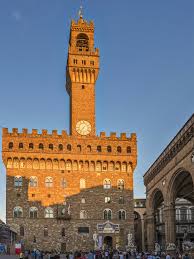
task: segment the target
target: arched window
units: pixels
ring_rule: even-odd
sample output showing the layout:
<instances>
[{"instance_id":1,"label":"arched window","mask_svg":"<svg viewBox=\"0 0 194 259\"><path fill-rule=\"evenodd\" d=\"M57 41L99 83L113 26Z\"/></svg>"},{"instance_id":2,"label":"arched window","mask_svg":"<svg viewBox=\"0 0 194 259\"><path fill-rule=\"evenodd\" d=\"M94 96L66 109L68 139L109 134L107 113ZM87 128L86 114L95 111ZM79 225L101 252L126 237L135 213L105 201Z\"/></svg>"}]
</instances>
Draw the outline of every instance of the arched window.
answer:
<instances>
[{"instance_id":1,"label":"arched window","mask_svg":"<svg viewBox=\"0 0 194 259\"><path fill-rule=\"evenodd\" d=\"M100 145L98 146L97 147L97 152L101 152L102 150Z\"/></svg>"},{"instance_id":2,"label":"arched window","mask_svg":"<svg viewBox=\"0 0 194 259\"><path fill-rule=\"evenodd\" d=\"M23 149L23 143L19 143L19 149Z\"/></svg>"},{"instance_id":3,"label":"arched window","mask_svg":"<svg viewBox=\"0 0 194 259\"><path fill-rule=\"evenodd\" d=\"M13 149L13 142L10 142L8 146L9 149Z\"/></svg>"},{"instance_id":4,"label":"arched window","mask_svg":"<svg viewBox=\"0 0 194 259\"><path fill-rule=\"evenodd\" d=\"M45 180L45 187L52 187L53 185L53 181L52 177L46 177Z\"/></svg>"},{"instance_id":5,"label":"arched window","mask_svg":"<svg viewBox=\"0 0 194 259\"><path fill-rule=\"evenodd\" d=\"M109 209L105 209L103 213L103 218L106 220L111 220L112 218L112 211Z\"/></svg>"},{"instance_id":6,"label":"arched window","mask_svg":"<svg viewBox=\"0 0 194 259\"><path fill-rule=\"evenodd\" d=\"M128 152L126 153L131 153L131 148L132 147L128 146L126 151Z\"/></svg>"},{"instance_id":7,"label":"arched window","mask_svg":"<svg viewBox=\"0 0 194 259\"><path fill-rule=\"evenodd\" d=\"M119 220L125 220L126 218L126 211L124 210L119 210Z\"/></svg>"},{"instance_id":8,"label":"arched window","mask_svg":"<svg viewBox=\"0 0 194 259\"><path fill-rule=\"evenodd\" d=\"M108 153L112 152L112 150L111 146L107 146L107 152L110 152Z\"/></svg>"},{"instance_id":9,"label":"arched window","mask_svg":"<svg viewBox=\"0 0 194 259\"><path fill-rule=\"evenodd\" d=\"M70 151L71 151L71 145L69 143L67 146L67 150Z\"/></svg>"},{"instance_id":10,"label":"arched window","mask_svg":"<svg viewBox=\"0 0 194 259\"><path fill-rule=\"evenodd\" d=\"M120 146L117 147L117 152L120 153L122 152L122 150Z\"/></svg>"},{"instance_id":11,"label":"arched window","mask_svg":"<svg viewBox=\"0 0 194 259\"><path fill-rule=\"evenodd\" d=\"M109 179L105 179L103 182L103 188L106 189L111 189L111 180Z\"/></svg>"},{"instance_id":12,"label":"arched window","mask_svg":"<svg viewBox=\"0 0 194 259\"><path fill-rule=\"evenodd\" d=\"M80 219L87 219L87 212L85 210L81 210L80 213Z\"/></svg>"},{"instance_id":13,"label":"arched window","mask_svg":"<svg viewBox=\"0 0 194 259\"><path fill-rule=\"evenodd\" d=\"M119 204L124 204L124 198L125 197L121 196L119 198Z\"/></svg>"},{"instance_id":14,"label":"arched window","mask_svg":"<svg viewBox=\"0 0 194 259\"><path fill-rule=\"evenodd\" d=\"M53 150L53 144L49 144L49 149L52 150Z\"/></svg>"},{"instance_id":15,"label":"arched window","mask_svg":"<svg viewBox=\"0 0 194 259\"><path fill-rule=\"evenodd\" d=\"M122 163L122 168L121 168L123 172L126 172L127 170L127 163L125 162Z\"/></svg>"},{"instance_id":16,"label":"arched window","mask_svg":"<svg viewBox=\"0 0 194 259\"><path fill-rule=\"evenodd\" d=\"M89 49L89 39L87 35L83 33L79 33L81 34L78 34L76 43L76 47L77 47L79 51L88 51Z\"/></svg>"},{"instance_id":17,"label":"arched window","mask_svg":"<svg viewBox=\"0 0 194 259\"><path fill-rule=\"evenodd\" d=\"M30 179L29 186L32 187L37 187L38 185L38 180L36 176L34 176L30 177Z\"/></svg>"},{"instance_id":18,"label":"arched window","mask_svg":"<svg viewBox=\"0 0 194 259\"><path fill-rule=\"evenodd\" d=\"M80 189L82 189L86 188L86 183L85 179L80 179Z\"/></svg>"},{"instance_id":19,"label":"arched window","mask_svg":"<svg viewBox=\"0 0 194 259\"><path fill-rule=\"evenodd\" d=\"M43 144L41 142L39 145L39 149L43 150L44 148Z\"/></svg>"},{"instance_id":20,"label":"arched window","mask_svg":"<svg viewBox=\"0 0 194 259\"><path fill-rule=\"evenodd\" d=\"M67 160L66 165L66 170L72 170L72 164L71 160Z\"/></svg>"},{"instance_id":21,"label":"arched window","mask_svg":"<svg viewBox=\"0 0 194 259\"><path fill-rule=\"evenodd\" d=\"M61 144L59 144L58 148L61 152L63 149L63 145Z\"/></svg>"},{"instance_id":22,"label":"arched window","mask_svg":"<svg viewBox=\"0 0 194 259\"><path fill-rule=\"evenodd\" d=\"M29 214L30 218L37 218L38 214L38 209L35 207L31 207L29 211Z\"/></svg>"},{"instance_id":23,"label":"arched window","mask_svg":"<svg viewBox=\"0 0 194 259\"><path fill-rule=\"evenodd\" d=\"M20 236L24 236L24 226L20 226Z\"/></svg>"},{"instance_id":24,"label":"arched window","mask_svg":"<svg viewBox=\"0 0 194 259\"><path fill-rule=\"evenodd\" d=\"M102 171L102 165L101 161L97 161L96 166L96 171Z\"/></svg>"},{"instance_id":25,"label":"arched window","mask_svg":"<svg viewBox=\"0 0 194 259\"><path fill-rule=\"evenodd\" d=\"M17 187L21 187L22 185L22 176L15 176L14 179L14 186Z\"/></svg>"},{"instance_id":26,"label":"arched window","mask_svg":"<svg viewBox=\"0 0 194 259\"><path fill-rule=\"evenodd\" d=\"M61 186L62 188L66 188L67 187L67 183L65 179L63 178L61 181Z\"/></svg>"},{"instance_id":27,"label":"arched window","mask_svg":"<svg viewBox=\"0 0 194 259\"><path fill-rule=\"evenodd\" d=\"M89 144L87 147L87 152L91 152L91 146Z\"/></svg>"},{"instance_id":28,"label":"arched window","mask_svg":"<svg viewBox=\"0 0 194 259\"><path fill-rule=\"evenodd\" d=\"M44 237L48 237L48 227L46 225L44 228Z\"/></svg>"},{"instance_id":29,"label":"arched window","mask_svg":"<svg viewBox=\"0 0 194 259\"><path fill-rule=\"evenodd\" d=\"M21 218L23 215L23 211L21 207L18 206L14 208L13 213L14 218Z\"/></svg>"},{"instance_id":30,"label":"arched window","mask_svg":"<svg viewBox=\"0 0 194 259\"><path fill-rule=\"evenodd\" d=\"M61 236L64 237L65 235L65 228L62 228L61 232Z\"/></svg>"},{"instance_id":31,"label":"arched window","mask_svg":"<svg viewBox=\"0 0 194 259\"><path fill-rule=\"evenodd\" d=\"M31 151L34 147L33 143L29 143L29 149L31 149Z\"/></svg>"},{"instance_id":32,"label":"arched window","mask_svg":"<svg viewBox=\"0 0 194 259\"><path fill-rule=\"evenodd\" d=\"M54 213L52 208L49 207L45 209L45 218L53 218L54 217Z\"/></svg>"},{"instance_id":33,"label":"arched window","mask_svg":"<svg viewBox=\"0 0 194 259\"><path fill-rule=\"evenodd\" d=\"M120 179L119 179L117 183L117 188L121 190L125 189L124 188L124 180Z\"/></svg>"},{"instance_id":34,"label":"arched window","mask_svg":"<svg viewBox=\"0 0 194 259\"><path fill-rule=\"evenodd\" d=\"M81 152L81 145L77 145L77 151L80 152Z\"/></svg>"}]
</instances>

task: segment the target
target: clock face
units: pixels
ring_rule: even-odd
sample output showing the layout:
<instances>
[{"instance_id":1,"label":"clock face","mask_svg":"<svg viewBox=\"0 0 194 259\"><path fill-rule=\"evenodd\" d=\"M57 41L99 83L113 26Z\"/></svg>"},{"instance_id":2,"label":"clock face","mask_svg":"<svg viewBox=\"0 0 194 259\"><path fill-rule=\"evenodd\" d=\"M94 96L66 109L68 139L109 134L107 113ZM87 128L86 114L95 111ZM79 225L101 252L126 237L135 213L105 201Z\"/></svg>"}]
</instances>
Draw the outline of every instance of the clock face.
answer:
<instances>
[{"instance_id":1,"label":"clock face","mask_svg":"<svg viewBox=\"0 0 194 259\"><path fill-rule=\"evenodd\" d=\"M91 131L91 125L88 121L83 120L79 121L76 125L76 131L81 135L88 135Z\"/></svg>"}]
</instances>

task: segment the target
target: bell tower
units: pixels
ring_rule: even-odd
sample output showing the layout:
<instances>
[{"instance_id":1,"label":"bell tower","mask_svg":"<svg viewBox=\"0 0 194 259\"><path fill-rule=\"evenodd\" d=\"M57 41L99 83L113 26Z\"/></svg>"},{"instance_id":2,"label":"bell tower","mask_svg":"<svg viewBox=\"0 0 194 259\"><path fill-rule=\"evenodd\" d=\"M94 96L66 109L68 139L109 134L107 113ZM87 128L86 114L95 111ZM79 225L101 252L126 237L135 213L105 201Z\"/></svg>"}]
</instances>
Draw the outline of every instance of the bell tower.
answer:
<instances>
[{"instance_id":1,"label":"bell tower","mask_svg":"<svg viewBox=\"0 0 194 259\"><path fill-rule=\"evenodd\" d=\"M94 24L92 21L88 22L84 20L81 12L79 18L77 22L72 20L71 24L69 42L68 55L66 69L66 89L70 97L70 134L80 136L93 136L96 134L95 119L95 83L97 79L99 70L99 50L94 47Z\"/></svg>"}]
</instances>

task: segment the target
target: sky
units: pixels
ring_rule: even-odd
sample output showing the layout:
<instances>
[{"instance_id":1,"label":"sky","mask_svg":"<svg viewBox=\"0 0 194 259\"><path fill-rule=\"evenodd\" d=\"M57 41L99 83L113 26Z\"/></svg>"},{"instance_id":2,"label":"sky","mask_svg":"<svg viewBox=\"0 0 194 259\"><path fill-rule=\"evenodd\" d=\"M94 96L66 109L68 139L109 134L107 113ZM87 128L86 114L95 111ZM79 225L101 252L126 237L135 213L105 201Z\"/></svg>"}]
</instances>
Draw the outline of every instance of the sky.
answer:
<instances>
[{"instance_id":1,"label":"sky","mask_svg":"<svg viewBox=\"0 0 194 259\"><path fill-rule=\"evenodd\" d=\"M65 70L67 55L69 32L71 19L77 19L79 7L83 5L84 19L95 21L95 46L100 49L100 72L96 87L96 113L97 133L105 130L108 135L111 131L132 133L136 131L138 142L138 164L134 174L134 197L145 197L145 190L142 176L178 131L194 112L194 12L194 0L120 0L82 0L0 0L0 125L9 128L46 129L50 130L55 129L69 129L69 98L65 89ZM5 219L5 169L1 160L0 163L0 218Z\"/></svg>"}]
</instances>

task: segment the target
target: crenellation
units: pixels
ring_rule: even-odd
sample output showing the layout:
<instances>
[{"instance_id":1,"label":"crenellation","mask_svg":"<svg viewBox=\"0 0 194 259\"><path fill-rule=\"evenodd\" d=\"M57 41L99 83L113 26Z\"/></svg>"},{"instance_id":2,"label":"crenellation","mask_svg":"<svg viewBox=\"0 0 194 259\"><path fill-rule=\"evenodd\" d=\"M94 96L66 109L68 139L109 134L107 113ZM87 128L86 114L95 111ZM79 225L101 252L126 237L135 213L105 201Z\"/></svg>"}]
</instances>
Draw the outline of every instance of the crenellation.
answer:
<instances>
[{"instance_id":1,"label":"crenellation","mask_svg":"<svg viewBox=\"0 0 194 259\"><path fill-rule=\"evenodd\" d=\"M42 134L43 136L47 136L48 134L48 130L46 129L42 129Z\"/></svg>"},{"instance_id":2,"label":"crenellation","mask_svg":"<svg viewBox=\"0 0 194 259\"><path fill-rule=\"evenodd\" d=\"M116 132L111 132L110 135L111 140L112 139L116 139L117 137Z\"/></svg>"},{"instance_id":3,"label":"crenellation","mask_svg":"<svg viewBox=\"0 0 194 259\"><path fill-rule=\"evenodd\" d=\"M18 135L18 128L13 128L12 130L12 134L15 136Z\"/></svg>"},{"instance_id":4,"label":"crenellation","mask_svg":"<svg viewBox=\"0 0 194 259\"><path fill-rule=\"evenodd\" d=\"M28 129L27 128L23 128L22 131L22 136L27 136L28 134Z\"/></svg>"},{"instance_id":5,"label":"crenellation","mask_svg":"<svg viewBox=\"0 0 194 259\"><path fill-rule=\"evenodd\" d=\"M105 138L106 137L106 133L103 131L104 132L100 132L100 138Z\"/></svg>"},{"instance_id":6,"label":"crenellation","mask_svg":"<svg viewBox=\"0 0 194 259\"><path fill-rule=\"evenodd\" d=\"M55 130L52 130L52 136L56 137L57 135L58 137L58 132L55 128Z\"/></svg>"},{"instance_id":7,"label":"crenellation","mask_svg":"<svg viewBox=\"0 0 194 259\"><path fill-rule=\"evenodd\" d=\"M34 136L38 136L38 130L36 129L32 129L32 135Z\"/></svg>"},{"instance_id":8,"label":"crenellation","mask_svg":"<svg viewBox=\"0 0 194 259\"><path fill-rule=\"evenodd\" d=\"M120 138L123 140L127 139L126 133L120 133Z\"/></svg>"}]
</instances>

